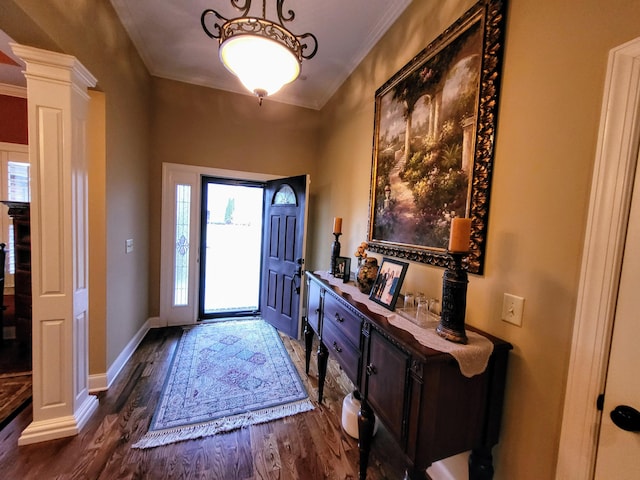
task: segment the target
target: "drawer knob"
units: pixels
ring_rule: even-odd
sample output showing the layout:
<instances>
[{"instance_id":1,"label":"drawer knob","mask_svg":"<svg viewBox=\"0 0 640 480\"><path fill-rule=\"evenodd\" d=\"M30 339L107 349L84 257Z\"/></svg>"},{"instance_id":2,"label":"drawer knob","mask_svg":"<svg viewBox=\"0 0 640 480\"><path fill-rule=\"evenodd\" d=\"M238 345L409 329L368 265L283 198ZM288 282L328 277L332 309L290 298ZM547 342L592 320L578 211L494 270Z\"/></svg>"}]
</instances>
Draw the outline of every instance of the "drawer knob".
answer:
<instances>
[{"instance_id":1,"label":"drawer knob","mask_svg":"<svg viewBox=\"0 0 640 480\"><path fill-rule=\"evenodd\" d=\"M334 341L333 343L333 347L336 352L340 353L342 352L342 348Z\"/></svg>"},{"instance_id":2,"label":"drawer knob","mask_svg":"<svg viewBox=\"0 0 640 480\"><path fill-rule=\"evenodd\" d=\"M340 323L344 322L344 318L340 317L339 313L336 313L335 315L336 321Z\"/></svg>"},{"instance_id":3,"label":"drawer knob","mask_svg":"<svg viewBox=\"0 0 640 480\"><path fill-rule=\"evenodd\" d=\"M371 376L376 374L377 373L377 369L373 364L369 364L366 368L366 372L368 376Z\"/></svg>"}]
</instances>

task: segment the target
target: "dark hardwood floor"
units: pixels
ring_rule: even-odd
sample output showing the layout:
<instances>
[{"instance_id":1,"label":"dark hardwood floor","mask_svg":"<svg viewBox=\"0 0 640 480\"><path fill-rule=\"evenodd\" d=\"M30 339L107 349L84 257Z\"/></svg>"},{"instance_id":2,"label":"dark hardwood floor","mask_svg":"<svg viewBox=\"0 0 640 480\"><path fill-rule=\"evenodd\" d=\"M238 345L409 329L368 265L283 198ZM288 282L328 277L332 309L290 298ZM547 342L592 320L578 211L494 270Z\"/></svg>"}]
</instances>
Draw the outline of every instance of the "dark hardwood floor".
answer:
<instances>
[{"instance_id":1,"label":"dark hardwood floor","mask_svg":"<svg viewBox=\"0 0 640 480\"><path fill-rule=\"evenodd\" d=\"M0 336L0 430L4 428L30 400L31 394L30 380L31 364L31 352L29 347L17 339L5 339ZM2 295L2 301L3 305L0 320L0 332L7 326L15 326L15 303L13 295Z\"/></svg>"},{"instance_id":2,"label":"dark hardwood floor","mask_svg":"<svg viewBox=\"0 0 640 480\"><path fill-rule=\"evenodd\" d=\"M331 359L322 404L317 404L317 371L314 358L309 376L304 373L304 349L301 343L287 338L285 343L315 405L315 410L276 421L206 438L144 450L129 448L146 432L157 403L170 360L180 334L179 327L151 330L110 389L99 395L99 408L80 434L74 437L18 447L17 442L20 432L31 422L32 414L30 405L0 432L0 478L7 480L38 479L105 479L230 479L256 480L269 479L356 479L358 474L358 443L343 431L340 422L342 399L353 387ZM367 478L373 480L403 478L399 449L393 444L383 427L376 435Z\"/></svg>"}]
</instances>

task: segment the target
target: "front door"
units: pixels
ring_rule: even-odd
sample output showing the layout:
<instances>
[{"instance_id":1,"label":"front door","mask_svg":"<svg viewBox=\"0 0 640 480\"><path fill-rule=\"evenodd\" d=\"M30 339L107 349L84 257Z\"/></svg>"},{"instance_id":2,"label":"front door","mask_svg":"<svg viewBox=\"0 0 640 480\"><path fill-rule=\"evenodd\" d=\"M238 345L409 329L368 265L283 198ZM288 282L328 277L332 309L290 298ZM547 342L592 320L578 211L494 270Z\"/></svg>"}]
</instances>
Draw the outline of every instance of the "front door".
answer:
<instances>
[{"instance_id":1,"label":"front door","mask_svg":"<svg viewBox=\"0 0 640 480\"><path fill-rule=\"evenodd\" d=\"M264 192L263 242L260 304L262 317L279 330L294 338L298 338L300 318L302 280L301 276L305 249L305 231L307 208L307 193L308 177L304 175L267 182Z\"/></svg>"},{"instance_id":2,"label":"front door","mask_svg":"<svg viewBox=\"0 0 640 480\"><path fill-rule=\"evenodd\" d=\"M637 371L640 364L640 349L638 343L640 336L640 323L639 319L640 301L637 292L640 281L640 206L640 173L636 173L633 197L630 214L618 296L609 363L606 382L604 407L597 453L595 480L621 479L640 480L640 378Z\"/></svg>"}]
</instances>

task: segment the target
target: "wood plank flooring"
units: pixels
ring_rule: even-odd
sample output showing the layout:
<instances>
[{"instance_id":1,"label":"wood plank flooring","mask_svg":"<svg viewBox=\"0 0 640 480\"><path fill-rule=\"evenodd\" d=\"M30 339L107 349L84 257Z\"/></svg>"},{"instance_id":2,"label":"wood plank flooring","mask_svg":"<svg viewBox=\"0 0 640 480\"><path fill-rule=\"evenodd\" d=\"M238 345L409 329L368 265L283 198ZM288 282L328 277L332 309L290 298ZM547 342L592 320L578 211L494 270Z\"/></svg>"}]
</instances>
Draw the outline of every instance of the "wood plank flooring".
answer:
<instances>
[{"instance_id":1,"label":"wood plank flooring","mask_svg":"<svg viewBox=\"0 0 640 480\"><path fill-rule=\"evenodd\" d=\"M308 378L304 371L304 348L300 342L286 338L285 344L316 406L314 410L283 419L205 438L144 450L129 448L147 431L180 333L180 328L151 329L110 390L99 395L99 408L79 436L19 447L16 442L21 432L32 420L31 406L24 410L0 432L0 478L7 480L62 480L165 479L278 480L355 479L358 475L358 443L343 431L340 425L342 398L354 387L331 359L325 387L323 404L317 404L317 370L314 358ZM401 455L382 427L376 436L367 476L369 480L402 479Z\"/></svg>"}]
</instances>

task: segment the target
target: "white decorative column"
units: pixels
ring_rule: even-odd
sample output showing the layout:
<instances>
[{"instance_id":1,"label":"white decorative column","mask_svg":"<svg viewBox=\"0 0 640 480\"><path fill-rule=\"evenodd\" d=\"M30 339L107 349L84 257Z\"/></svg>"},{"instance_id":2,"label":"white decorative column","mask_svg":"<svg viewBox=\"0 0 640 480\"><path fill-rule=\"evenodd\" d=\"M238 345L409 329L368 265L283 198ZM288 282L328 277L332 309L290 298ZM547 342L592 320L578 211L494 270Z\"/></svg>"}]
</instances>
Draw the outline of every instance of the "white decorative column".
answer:
<instances>
[{"instance_id":1,"label":"white decorative column","mask_svg":"<svg viewBox=\"0 0 640 480\"><path fill-rule=\"evenodd\" d=\"M95 86L97 80L74 57L20 45L12 44L13 52L26 63L29 136L29 155L31 167L31 220L33 331L33 422L23 431L18 444L23 445L77 434L98 407L97 398L88 394L88 222L86 137L88 100L87 88Z\"/></svg>"}]
</instances>

